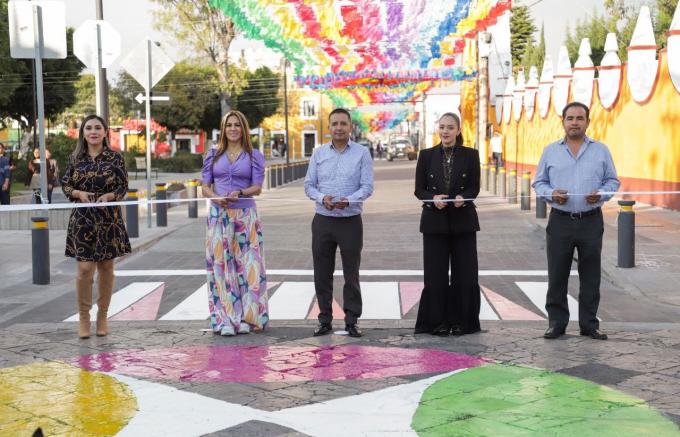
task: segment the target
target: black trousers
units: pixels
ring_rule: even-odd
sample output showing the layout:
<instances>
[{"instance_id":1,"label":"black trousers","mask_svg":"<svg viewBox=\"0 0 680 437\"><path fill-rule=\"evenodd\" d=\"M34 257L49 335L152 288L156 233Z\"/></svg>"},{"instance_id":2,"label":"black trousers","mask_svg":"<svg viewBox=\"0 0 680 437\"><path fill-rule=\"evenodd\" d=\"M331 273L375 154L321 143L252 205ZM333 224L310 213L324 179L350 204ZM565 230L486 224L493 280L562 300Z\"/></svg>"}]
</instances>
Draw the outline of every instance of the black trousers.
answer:
<instances>
[{"instance_id":1,"label":"black trousers","mask_svg":"<svg viewBox=\"0 0 680 437\"><path fill-rule=\"evenodd\" d=\"M569 321L569 311L567 298L568 290L568 282L575 248L578 252L578 269L580 284L578 300L579 304L579 325L581 329L586 331L599 328L599 322L597 316L600 298L601 264L601 255L603 232L604 230L602 212L582 218L573 218L551 212L546 230L547 253L549 282L546 301L546 308L549 318L549 325L558 328L566 328Z\"/></svg>"},{"instance_id":2,"label":"black trousers","mask_svg":"<svg viewBox=\"0 0 680 437\"><path fill-rule=\"evenodd\" d=\"M415 333L428 333L443 323L460 327L466 334L480 331L479 315L481 298L478 280L478 263L476 239L476 231L456 234L423 234L424 276L424 286L421 296L415 329ZM449 279L449 266L452 274Z\"/></svg>"},{"instance_id":3,"label":"black trousers","mask_svg":"<svg viewBox=\"0 0 680 437\"><path fill-rule=\"evenodd\" d=\"M315 290L320 312L318 318L320 323L331 323L333 318L332 313L333 289L333 274L335 270L335 259L338 246L341 256L345 283L343 289L343 306L346 324L355 324L361 315L362 309L362 302L359 278L359 272L363 242L363 229L362 220L360 215L338 218L316 214L312 222L312 244Z\"/></svg>"},{"instance_id":4,"label":"black trousers","mask_svg":"<svg viewBox=\"0 0 680 437\"><path fill-rule=\"evenodd\" d=\"M0 190L0 204L3 205L9 205L10 203L10 189L9 187L7 191L4 191Z\"/></svg>"}]
</instances>

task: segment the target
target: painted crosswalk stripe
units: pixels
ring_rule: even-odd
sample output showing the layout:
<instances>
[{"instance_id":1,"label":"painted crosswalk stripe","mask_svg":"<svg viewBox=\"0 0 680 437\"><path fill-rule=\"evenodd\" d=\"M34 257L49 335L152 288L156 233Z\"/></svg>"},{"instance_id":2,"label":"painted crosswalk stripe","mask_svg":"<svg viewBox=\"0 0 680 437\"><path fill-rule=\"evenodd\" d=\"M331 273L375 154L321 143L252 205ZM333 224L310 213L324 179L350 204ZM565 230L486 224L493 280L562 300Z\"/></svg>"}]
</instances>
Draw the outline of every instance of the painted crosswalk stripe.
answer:
<instances>
[{"instance_id":1,"label":"painted crosswalk stripe","mask_svg":"<svg viewBox=\"0 0 680 437\"><path fill-rule=\"evenodd\" d=\"M207 283L202 285L195 291L167 313L159 319L161 320L205 320L210 316L208 304L208 288Z\"/></svg>"},{"instance_id":2,"label":"painted crosswalk stripe","mask_svg":"<svg viewBox=\"0 0 680 437\"><path fill-rule=\"evenodd\" d=\"M502 320L545 320L544 318L525 308L496 293L487 287L481 286L484 294L491 304Z\"/></svg>"},{"instance_id":3,"label":"painted crosswalk stripe","mask_svg":"<svg viewBox=\"0 0 680 437\"><path fill-rule=\"evenodd\" d=\"M483 294L480 289L480 307L479 320L499 320L499 318L487 299L484 293Z\"/></svg>"},{"instance_id":4,"label":"painted crosswalk stripe","mask_svg":"<svg viewBox=\"0 0 680 437\"><path fill-rule=\"evenodd\" d=\"M398 282L362 282L361 285L363 306L362 304L362 319L401 319L401 307L399 297Z\"/></svg>"},{"instance_id":5,"label":"painted crosswalk stripe","mask_svg":"<svg viewBox=\"0 0 680 437\"><path fill-rule=\"evenodd\" d=\"M165 285L162 285L138 301L134 303L118 313L109 318L114 321L152 320L155 320L158 312L164 291Z\"/></svg>"},{"instance_id":6,"label":"painted crosswalk stripe","mask_svg":"<svg viewBox=\"0 0 680 437\"><path fill-rule=\"evenodd\" d=\"M314 283L310 282L283 282L269 300L269 314L271 320L300 320L305 319L310 309L310 305L315 294Z\"/></svg>"},{"instance_id":7,"label":"painted crosswalk stripe","mask_svg":"<svg viewBox=\"0 0 680 437\"><path fill-rule=\"evenodd\" d=\"M515 282L518 286L531 301L543 314L548 315L545 308L546 300L546 295L548 287L548 282ZM578 301L570 295L567 295L568 305L570 314L569 319L571 321L578 321Z\"/></svg>"},{"instance_id":8,"label":"painted crosswalk stripe","mask_svg":"<svg viewBox=\"0 0 680 437\"><path fill-rule=\"evenodd\" d=\"M135 282L126 286L113 294L109 307L108 314L111 317L122 311L142 298L165 284L162 282ZM90 315L91 319L96 319L98 307L95 303L91 308ZM78 312L63 321L67 322L79 321L79 317Z\"/></svg>"}]
</instances>

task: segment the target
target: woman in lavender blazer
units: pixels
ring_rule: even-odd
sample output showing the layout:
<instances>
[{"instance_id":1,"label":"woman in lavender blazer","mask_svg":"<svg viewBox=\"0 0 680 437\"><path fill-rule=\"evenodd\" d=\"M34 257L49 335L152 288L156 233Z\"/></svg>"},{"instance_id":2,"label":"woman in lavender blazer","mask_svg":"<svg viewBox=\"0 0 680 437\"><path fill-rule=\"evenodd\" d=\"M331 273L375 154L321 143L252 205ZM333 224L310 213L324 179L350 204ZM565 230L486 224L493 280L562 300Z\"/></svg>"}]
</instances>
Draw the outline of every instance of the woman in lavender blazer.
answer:
<instances>
[{"instance_id":1,"label":"woman in lavender blazer","mask_svg":"<svg viewBox=\"0 0 680 437\"><path fill-rule=\"evenodd\" d=\"M230 111L222 118L219 141L216 147L208 151L204 159L202 171L202 190L205 197L212 198L207 221L206 244L206 263L210 319L213 332L226 336L248 333L252 330L263 330L268 322L267 289L261 224L253 197L260 194L265 170L265 160L263 154L252 147L249 134L250 130L245 116L240 111Z\"/></svg>"}]
</instances>

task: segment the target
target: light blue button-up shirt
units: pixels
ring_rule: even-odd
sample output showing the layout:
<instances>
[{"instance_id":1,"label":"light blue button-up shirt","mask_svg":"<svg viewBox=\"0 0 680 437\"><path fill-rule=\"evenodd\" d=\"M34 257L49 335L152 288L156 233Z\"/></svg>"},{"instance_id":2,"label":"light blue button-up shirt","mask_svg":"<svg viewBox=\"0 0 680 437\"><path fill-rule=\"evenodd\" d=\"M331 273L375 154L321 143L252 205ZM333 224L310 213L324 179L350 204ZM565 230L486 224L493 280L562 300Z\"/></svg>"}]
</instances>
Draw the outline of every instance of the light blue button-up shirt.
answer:
<instances>
[{"instance_id":1,"label":"light blue button-up shirt","mask_svg":"<svg viewBox=\"0 0 680 437\"><path fill-rule=\"evenodd\" d=\"M324 144L317 148L312 155L304 183L305 192L308 197L316 202L316 212L321 215L332 217L348 217L361 214L363 207L363 201L370 197L373 191L373 163L369 152L367 148L350 140L344 150L339 153L331 143ZM342 197L347 198L349 205L343 209L327 210L323 205L323 198L327 195L331 195L334 201L339 201Z\"/></svg>"},{"instance_id":2,"label":"light blue button-up shirt","mask_svg":"<svg viewBox=\"0 0 680 437\"><path fill-rule=\"evenodd\" d=\"M593 204L588 204L583 194L588 194L595 190L603 192L615 192L620 188L620 182L610 152L606 145L586 137L576 157L573 155L564 138L547 146L544 150L537 169L535 179L532 185L538 195L543 197L553 207L568 212L585 212L599 207L606 201L610 199L613 195L602 195L600 202ZM561 205L552 202L552 192L557 189L567 190L569 196L567 202Z\"/></svg>"}]
</instances>

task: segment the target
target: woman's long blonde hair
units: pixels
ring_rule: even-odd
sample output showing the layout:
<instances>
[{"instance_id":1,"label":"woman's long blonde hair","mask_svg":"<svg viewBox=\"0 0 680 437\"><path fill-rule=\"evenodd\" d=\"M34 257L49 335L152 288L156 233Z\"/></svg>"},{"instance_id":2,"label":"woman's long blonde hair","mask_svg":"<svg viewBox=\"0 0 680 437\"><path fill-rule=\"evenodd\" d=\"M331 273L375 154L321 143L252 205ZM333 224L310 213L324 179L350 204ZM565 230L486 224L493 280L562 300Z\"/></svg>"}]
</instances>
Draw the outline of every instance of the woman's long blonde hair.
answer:
<instances>
[{"instance_id":1,"label":"woman's long blonde hair","mask_svg":"<svg viewBox=\"0 0 680 437\"><path fill-rule=\"evenodd\" d=\"M236 116L241 124L241 131L242 135L241 140L241 145L246 152L252 157L253 146L250 137L250 130L249 125L245 116L242 112L235 110L231 110L225 114L225 115L222 119L220 129L220 133L213 162L217 162L218 158L226 152L228 144L228 141L226 133L226 123L228 118L232 116Z\"/></svg>"}]
</instances>

